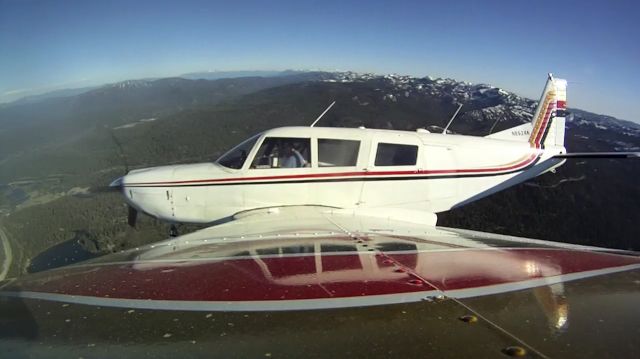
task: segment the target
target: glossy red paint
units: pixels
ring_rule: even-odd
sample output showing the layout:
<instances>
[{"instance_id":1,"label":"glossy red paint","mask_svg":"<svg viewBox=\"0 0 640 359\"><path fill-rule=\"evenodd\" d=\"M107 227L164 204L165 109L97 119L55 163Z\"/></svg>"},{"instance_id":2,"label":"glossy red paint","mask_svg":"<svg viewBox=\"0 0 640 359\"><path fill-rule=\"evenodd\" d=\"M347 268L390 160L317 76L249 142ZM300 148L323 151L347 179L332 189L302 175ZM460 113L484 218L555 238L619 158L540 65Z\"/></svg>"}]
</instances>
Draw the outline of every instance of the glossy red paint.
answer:
<instances>
[{"instance_id":1,"label":"glossy red paint","mask_svg":"<svg viewBox=\"0 0 640 359\"><path fill-rule=\"evenodd\" d=\"M448 290L479 288L499 284L512 283L640 263L637 257L583 251L555 249L467 249L463 250L387 253L359 252L306 255L234 257L212 261L140 262L79 266L52 271L20 282L20 290L25 291L106 298L195 301L260 301L340 298L418 292L435 289Z\"/></svg>"}]
</instances>

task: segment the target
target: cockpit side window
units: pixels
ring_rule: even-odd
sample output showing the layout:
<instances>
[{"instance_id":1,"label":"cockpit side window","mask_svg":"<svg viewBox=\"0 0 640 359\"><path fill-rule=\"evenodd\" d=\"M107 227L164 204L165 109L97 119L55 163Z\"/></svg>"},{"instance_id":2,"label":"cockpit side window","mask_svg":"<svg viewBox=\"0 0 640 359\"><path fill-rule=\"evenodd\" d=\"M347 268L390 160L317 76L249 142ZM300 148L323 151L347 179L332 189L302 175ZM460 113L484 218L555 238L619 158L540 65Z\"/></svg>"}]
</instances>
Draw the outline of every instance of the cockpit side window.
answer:
<instances>
[{"instance_id":1,"label":"cockpit side window","mask_svg":"<svg viewBox=\"0 0 640 359\"><path fill-rule=\"evenodd\" d=\"M356 166L357 162L360 145L360 141L332 139L319 139L318 140L318 167L343 167Z\"/></svg>"},{"instance_id":2,"label":"cockpit side window","mask_svg":"<svg viewBox=\"0 0 640 359\"><path fill-rule=\"evenodd\" d=\"M294 138L272 137L266 137L259 148L250 168L260 169L281 168L289 168L310 167L310 138Z\"/></svg>"},{"instance_id":3,"label":"cockpit side window","mask_svg":"<svg viewBox=\"0 0 640 359\"><path fill-rule=\"evenodd\" d=\"M218 159L217 163L225 167L235 169L241 169L246 161L248 155L254 146L258 139L260 135L255 136L250 138L241 143L223 155Z\"/></svg>"},{"instance_id":4,"label":"cockpit side window","mask_svg":"<svg viewBox=\"0 0 640 359\"><path fill-rule=\"evenodd\" d=\"M375 166L407 166L416 165L417 162L418 146L386 143L379 143L377 149L375 160Z\"/></svg>"}]
</instances>

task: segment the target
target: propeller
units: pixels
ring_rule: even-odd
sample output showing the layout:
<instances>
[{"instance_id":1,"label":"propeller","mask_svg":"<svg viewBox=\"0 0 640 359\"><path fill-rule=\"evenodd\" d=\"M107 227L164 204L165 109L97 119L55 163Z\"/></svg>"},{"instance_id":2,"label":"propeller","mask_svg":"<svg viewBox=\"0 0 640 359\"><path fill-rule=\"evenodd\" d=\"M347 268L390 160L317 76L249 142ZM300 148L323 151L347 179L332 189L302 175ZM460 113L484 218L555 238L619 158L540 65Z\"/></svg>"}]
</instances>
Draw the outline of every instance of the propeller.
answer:
<instances>
[{"instance_id":1,"label":"propeller","mask_svg":"<svg viewBox=\"0 0 640 359\"><path fill-rule=\"evenodd\" d=\"M127 157L125 153L122 145L116 136L112 128L110 128L109 131L111 137L113 141L118 149L118 154L122 161L124 165L125 169L125 175L129 173L129 165L127 159Z\"/></svg>"},{"instance_id":2,"label":"propeller","mask_svg":"<svg viewBox=\"0 0 640 359\"><path fill-rule=\"evenodd\" d=\"M111 137L118 150L118 155L122 161L124 168L124 175L110 183L109 187L111 191L121 191L123 188L123 177L127 175L130 171L129 166L125 152L123 147L121 143L116 136L112 128L110 128L109 131ZM138 214L138 210L130 205L127 205L128 209L127 222L130 227L135 228L137 220Z\"/></svg>"},{"instance_id":3,"label":"propeller","mask_svg":"<svg viewBox=\"0 0 640 359\"><path fill-rule=\"evenodd\" d=\"M128 204L127 205L128 209L127 222L130 227L135 228L137 219L138 211L137 209ZM103 190L106 191L122 191L123 185L122 187L123 177L118 178L110 183L108 187Z\"/></svg>"},{"instance_id":4,"label":"propeller","mask_svg":"<svg viewBox=\"0 0 640 359\"><path fill-rule=\"evenodd\" d=\"M130 227L135 228L138 214L138 212L135 208L130 205L128 205L128 215L127 222Z\"/></svg>"}]
</instances>

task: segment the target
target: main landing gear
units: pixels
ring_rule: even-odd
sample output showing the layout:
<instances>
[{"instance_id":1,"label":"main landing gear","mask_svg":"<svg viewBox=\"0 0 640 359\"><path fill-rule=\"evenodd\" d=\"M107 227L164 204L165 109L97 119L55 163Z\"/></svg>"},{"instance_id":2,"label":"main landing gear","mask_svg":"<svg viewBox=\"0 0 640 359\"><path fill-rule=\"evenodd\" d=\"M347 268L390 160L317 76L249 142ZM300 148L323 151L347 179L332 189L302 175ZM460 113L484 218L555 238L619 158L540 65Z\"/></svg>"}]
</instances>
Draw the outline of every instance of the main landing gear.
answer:
<instances>
[{"instance_id":1,"label":"main landing gear","mask_svg":"<svg viewBox=\"0 0 640 359\"><path fill-rule=\"evenodd\" d=\"M178 229L176 225L174 224L170 225L169 236L172 238L178 237L179 235Z\"/></svg>"}]
</instances>

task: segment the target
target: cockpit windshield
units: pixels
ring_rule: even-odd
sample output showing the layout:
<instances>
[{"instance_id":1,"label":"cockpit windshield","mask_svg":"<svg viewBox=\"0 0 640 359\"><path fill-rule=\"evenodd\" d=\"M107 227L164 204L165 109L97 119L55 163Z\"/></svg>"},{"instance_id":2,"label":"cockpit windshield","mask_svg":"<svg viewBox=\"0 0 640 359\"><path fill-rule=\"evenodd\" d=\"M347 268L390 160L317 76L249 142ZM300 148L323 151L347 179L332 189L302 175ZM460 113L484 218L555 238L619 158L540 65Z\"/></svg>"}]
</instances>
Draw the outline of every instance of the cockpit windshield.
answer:
<instances>
[{"instance_id":1,"label":"cockpit windshield","mask_svg":"<svg viewBox=\"0 0 640 359\"><path fill-rule=\"evenodd\" d=\"M225 167L235 169L240 169L244 164L246 160L249 153L257 141L260 136L260 133L244 141L220 157L217 161L217 163Z\"/></svg>"}]
</instances>

